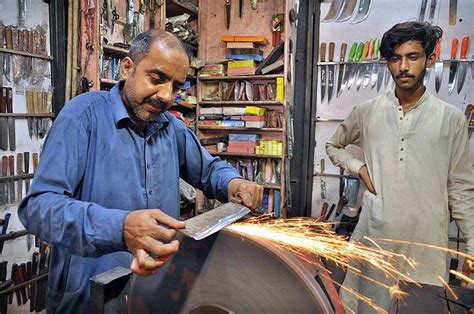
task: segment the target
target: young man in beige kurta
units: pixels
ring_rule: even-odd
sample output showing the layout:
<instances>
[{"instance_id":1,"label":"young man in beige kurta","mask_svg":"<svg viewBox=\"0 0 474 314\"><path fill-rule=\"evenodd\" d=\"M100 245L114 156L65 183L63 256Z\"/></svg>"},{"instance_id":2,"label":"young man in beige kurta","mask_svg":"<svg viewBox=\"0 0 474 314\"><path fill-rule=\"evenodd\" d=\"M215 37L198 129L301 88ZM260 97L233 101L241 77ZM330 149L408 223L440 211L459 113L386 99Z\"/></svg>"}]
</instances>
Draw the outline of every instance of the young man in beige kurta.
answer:
<instances>
[{"instance_id":1,"label":"young man in beige kurta","mask_svg":"<svg viewBox=\"0 0 474 314\"><path fill-rule=\"evenodd\" d=\"M326 146L327 154L335 165L343 167L352 174L359 175L368 188L363 195L361 218L350 240L360 240L365 236L425 243L443 247L448 247L448 224L450 219L449 206L456 222L467 242L467 253L474 257L474 177L472 165L469 159L468 130L465 117L459 110L429 93L423 85L425 69L434 63L435 57L433 52L435 43L443 35L440 28L414 22L398 24L384 34L380 50L395 81L396 88L374 99L356 106L347 119L342 123ZM402 262L400 269L409 272L411 278L420 283L442 286L439 276L447 278L446 253L439 251L406 244L384 244L384 248L403 254L414 259L418 266L413 270ZM371 297L381 308L388 309L391 299L387 289L371 283L349 271L342 286ZM358 313L372 312L373 308L358 300L341 288L341 293L345 306ZM398 282L394 279L389 279L364 265L357 265L368 276L391 286ZM349 144L359 145L364 151L365 163L353 157L345 148ZM471 268L465 263L462 269L469 273Z\"/></svg>"}]
</instances>

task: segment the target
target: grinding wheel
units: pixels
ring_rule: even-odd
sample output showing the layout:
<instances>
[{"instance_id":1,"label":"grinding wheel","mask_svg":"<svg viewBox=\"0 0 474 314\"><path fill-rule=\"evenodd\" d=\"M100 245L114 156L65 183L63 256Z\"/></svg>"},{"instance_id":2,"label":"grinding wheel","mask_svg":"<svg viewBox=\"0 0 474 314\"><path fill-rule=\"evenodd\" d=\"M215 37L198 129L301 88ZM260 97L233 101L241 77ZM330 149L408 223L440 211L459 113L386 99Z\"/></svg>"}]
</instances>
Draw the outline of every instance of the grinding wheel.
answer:
<instances>
[{"instance_id":1,"label":"grinding wheel","mask_svg":"<svg viewBox=\"0 0 474 314\"><path fill-rule=\"evenodd\" d=\"M129 313L282 313L334 313L331 303L308 269L293 255L287 251L276 248L267 241L244 236L230 230L225 229L217 234L200 241L185 237L180 239L181 245L178 253L154 275L145 277L133 275L129 297Z\"/></svg>"}]
</instances>

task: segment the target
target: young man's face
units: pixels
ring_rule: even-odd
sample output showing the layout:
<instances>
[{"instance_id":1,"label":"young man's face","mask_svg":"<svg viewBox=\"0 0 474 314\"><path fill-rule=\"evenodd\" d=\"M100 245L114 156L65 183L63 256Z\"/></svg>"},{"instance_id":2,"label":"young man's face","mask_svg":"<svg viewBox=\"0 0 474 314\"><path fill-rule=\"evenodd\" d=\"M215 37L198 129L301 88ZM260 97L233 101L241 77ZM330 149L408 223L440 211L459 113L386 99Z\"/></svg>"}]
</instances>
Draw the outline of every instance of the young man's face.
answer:
<instances>
[{"instance_id":1,"label":"young man's face","mask_svg":"<svg viewBox=\"0 0 474 314\"><path fill-rule=\"evenodd\" d=\"M408 41L401 44L395 48L394 53L391 59L387 61L387 65L398 88L405 91L413 91L423 84L423 80L427 67L431 67L435 61L435 57L434 53L427 57L421 42L417 40Z\"/></svg>"},{"instance_id":2,"label":"young man's face","mask_svg":"<svg viewBox=\"0 0 474 314\"><path fill-rule=\"evenodd\" d=\"M126 80L122 93L126 107L136 123L143 127L150 121L154 120L161 113L169 109L172 105L179 91L182 87L185 81L188 71L188 60L186 54L175 48L170 48L160 42L155 42L151 46L147 55L136 65L130 58L125 58L122 63L122 78Z\"/></svg>"}]
</instances>

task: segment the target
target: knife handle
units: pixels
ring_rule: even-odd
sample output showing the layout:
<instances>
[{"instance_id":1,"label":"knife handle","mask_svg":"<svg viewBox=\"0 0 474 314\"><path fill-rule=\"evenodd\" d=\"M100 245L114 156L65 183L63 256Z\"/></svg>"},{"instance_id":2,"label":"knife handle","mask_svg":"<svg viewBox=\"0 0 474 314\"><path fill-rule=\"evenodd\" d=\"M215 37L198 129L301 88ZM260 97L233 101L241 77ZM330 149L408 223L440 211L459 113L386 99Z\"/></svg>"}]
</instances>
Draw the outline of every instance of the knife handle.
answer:
<instances>
[{"instance_id":1,"label":"knife handle","mask_svg":"<svg viewBox=\"0 0 474 314\"><path fill-rule=\"evenodd\" d=\"M23 173L23 155L22 153L18 153L17 156L17 173L18 175L22 175Z\"/></svg>"},{"instance_id":2,"label":"knife handle","mask_svg":"<svg viewBox=\"0 0 474 314\"><path fill-rule=\"evenodd\" d=\"M374 43L374 47L373 58L375 60L379 60L380 58L380 39L378 38L376 38Z\"/></svg>"},{"instance_id":3,"label":"knife handle","mask_svg":"<svg viewBox=\"0 0 474 314\"><path fill-rule=\"evenodd\" d=\"M440 60L440 56L441 52L440 53L441 47L441 40L439 40L441 39L437 40L435 48L435 52L436 60Z\"/></svg>"},{"instance_id":4,"label":"knife handle","mask_svg":"<svg viewBox=\"0 0 474 314\"><path fill-rule=\"evenodd\" d=\"M347 49L347 45L346 43L342 43L341 47L340 56L340 62L344 62L345 61L345 57Z\"/></svg>"},{"instance_id":5,"label":"knife handle","mask_svg":"<svg viewBox=\"0 0 474 314\"><path fill-rule=\"evenodd\" d=\"M375 42L372 38L369 42L369 46L368 48L366 60L372 60L374 51L374 46Z\"/></svg>"},{"instance_id":6,"label":"knife handle","mask_svg":"<svg viewBox=\"0 0 474 314\"><path fill-rule=\"evenodd\" d=\"M362 54L360 59L361 61L365 61L367 57L369 46L369 42L366 42L364 45Z\"/></svg>"},{"instance_id":7,"label":"knife handle","mask_svg":"<svg viewBox=\"0 0 474 314\"><path fill-rule=\"evenodd\" d=\"M334 60L335 43L334 42L330 42L329 45L329 62L333 62Z\"/></svg>"},{"instance_id":8,"label":"knife handle","mask_svg":"<svg viewBox=\"0 0 474 314\"><path fill-rule=\"evenodd\" d=\"M8 166L8 158L7 156L3 156L2 159L2 176L5 177L7 176Z\"/></svg>"},{"instance_id":9,"label":"knife handle","mask_svg":"<svg viewBox=\"0 0 474 314\"><path fill-rule=\"evenodd\" d=\"M26 174L30 173L29 172L29 161L30 153L28 152L24 152L23 161L24 159L24 169Z\"/></svg>"},{"instance_id":10,"label":"knife handle","mask_svg":"<svg viewBox=\"0 0 474 314\"><path fill-rule=\"evenodd\" d=\"M7 101L6 94L6 89L4 87L0 87L0 113L6 113L6 105ZM1 64L0 66L3 67Z\"/></svg>"},{"instance_id":11,"label":"knife handle","mask_svg":"<svg viewBox=\"0 0 474 314\"><path fill-rule=\"evenodd\" d=\"M349 53L349 62L353 62L356 56L358 44L356 43L358 42L354 42L352 45L352 46Z\"/></svg>"},{"instance_id":12,"label":"knife handle","mask_svg":"<svg viewBox=\"0 0 474 314\"><path fill-rule=\"evenodd\" d=\"M33 171L35 174L37 169L38 163L38 153L34 153L32 154L33 164Z\"/></svg>"},{"instance_id":13,"label":"knife handle","mask_svg":"<svg viewBox=\"0 0 474 314\"><path fill-rule=\"evenodd\" d=\"M320 60L321 62L325 62L326 52L326 43L324 42L322 42L320 46Z\"/></svg>"},{"instance_id":14,"label":"knife handle","mask_svg":"<svg viewBox=\"0 0 474 314\"><path fill-rule=\"evenodd\" d=\"M469 45L469 36L467 36L463 38L461 46L461 52L460 59L466 59L466 56Z\"/></svg>"},{"instance_id":15,"label":"knife handle","mask_svg":"<svg viewBox=\"0 0 474 314\"><path fill-rule=\"evenodd\" d=\"M10 175L13 176L14 176L15 173L14 168L14 157L15 156L11 155L9 157L9 165Z\"/></svg>"},{"instance_id":16,"label":"knife handle","mask_svg":"<svg viewBox=\"0 0 474 314\"><path fill-rule=\"evenodd\" d=\"M7 108L7 113L13 113L12 102L12 89L10 88L6 88L7 96L6 102Z\"/></svg>"},{"instance_id":17,"label":"knife handle","mask_svg":"<svg viewBox=\"0 0 474 314\"><path fill-rule=\"evenodd\" d=\"M452 42L451 54L451 58L453 61L456 57L457 52L458 40L457 38L454 38Z\"/></svg>"},{"instance_id":18,"label":"knife handle","mask_svg":"<svg viewBox=\"0 0 474 314\"><path fill-rule=\"evenodd\" d=\"M360 62L363 53L364 47L364 43L362 42L360 42L357 49L356 56L354 61L358 62L359 60Z\"/></svg>"}]
</instances>

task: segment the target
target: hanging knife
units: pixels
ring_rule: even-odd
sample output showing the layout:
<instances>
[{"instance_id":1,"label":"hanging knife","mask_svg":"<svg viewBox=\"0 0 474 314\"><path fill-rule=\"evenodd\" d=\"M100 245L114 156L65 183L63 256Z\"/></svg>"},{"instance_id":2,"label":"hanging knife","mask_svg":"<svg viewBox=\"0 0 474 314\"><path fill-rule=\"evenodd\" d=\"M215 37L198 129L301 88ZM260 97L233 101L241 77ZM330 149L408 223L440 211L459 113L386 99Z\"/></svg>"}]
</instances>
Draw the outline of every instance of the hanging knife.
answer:
<instances>
[{"instance_id":1,"label":"hanging knife","mask_svg":"<svg viewBox=\"0 0 474 314\"><path fill-rule=\"evenodd\" d=\"M24 172L25 174L29 174L29 161L30 153L28 152L24 152L23 160L24 162ZM25 181L25 195L27 195L29 191L30 185L30 178L26 178Z\"/></svg>"},{"instance_id":2,"label":"hanging knife","mask_svg":"<svg viewBox=\"0 0 474 314\"><path fill-rule=\"evenodd\" d=\"M460 57L461 61L458 63L457 78L457 93L459 94L462 89L465 79L467 71L468 63L468 61L465 61L469 44L469 36L467 36L463 38L461 46L461 52Z\"/></svg>"},{"instance_id":3,"label":"hanging knife","mask_svg":"<svg viewBox=\"0 0 474 314\"><path fill-rule=\"evenodd\" d=\"M449 5L449 25L454 25L456 24L457 12L457 0L450 0Z\"/></svg>"},{"instance_id":4,"label":"hanging knife","mask_svg":"<svg viewBox=\"0 0 474 314\"><path fill-rule=\"evenodd\" d=\"M243 0L239 0L239 18L242 18L243 6Z\"/></svg>"},{"instance_id":5,"label":"hanging knife","mask_svg":"<svg viewBox=\"0 0 474 314\"><path fill-rule=\"evenodd\" d=\"M325 95L326 90L327 70L327 65L321 65L321 103L323 102ZM320 61L321 63L325 62L326 48L326 43L322 42L320 46Z\"/></svg>"},{"instance_id":6,"label":"hanging knife","mask_svg":"<svg viewBox=\"0 0 474 314\"><path fill-rule=\"evenodd\" d=\"M8 192L7 183L6 181L2 181L1 183L0 181L0 204L7 204L8 202ZM7 175L8 160L7 156L3 156L0 161L1 163L1 168L0 177L6 177Z\"/></svg>"},{"instance_id":7,"label":"hanging knife","mask_svg":"<svg viewBox=\"0 0 474 314\"><path fill-rule=\"evenodd\" d=\"M17 175L23 175L23 154L21 153L17 153L17 157L16 163L17 161L17 167L16 171ZM23 184L23 179L18 179L17 190L17 201L20 202L22 201L23 197L23 188L22 190Z\"/></svg>"},{"instance_id":8,"label":"hanging knife","mask_svg":"<svg viewBox=\"0 0 474 314\"><path fill-rule=\"evenodd\" d=\"M426 11L427 5L428 0L422 0L421 3L420 10L418 18L418 22L422 23L423 21L424 23Z\"/></svg>"},{"instance_id":9,"label":"hanging knife","mask_svg":"<svg viewBox=\"0 0 474 314\"><path fill-rule=\"evenodd\" d=\"M346 0L344 3L344 4L339 15L338 16L335 21L338 22L342 22L350 19L354 12L355 7L357 3L357 0Z\"/></svg>"},{"instance_id":10,"label":"hanging knife","mask_svg":"<svg viewBox=\"0 0 474 314\"><path fill-rule=\"evenodd\" d=\"M225 19L226 29L229 29L230 25L231 11L231 4L230 0L226 0L225 3Z\"/></svg>"},{"instance_id":11,"label":"hanging knife","mask_svg":"<svg viewBox=\"0 0 474 314\"><path fill-rule=\"evenodd\" d=\"M359 23L363 21L368 17L372 1L370 0L360 0L359 6L355 17L351 23L351 24L355 24Z\"/></svg>"},{"instance_id":12,"label":"hanging knife","mask_svg":"<svg viewBox=\"0 0 474 314\"><path fill-rule=\"evenodd\" d=\"M373 89L376 85L378 80L379 58L380 39L376 38L374 44L373 61L371 75L371 88Z\"/></svg>"},{"instance_id":13,"label":"hanging knife","mask_svg":"<svg viewBox=\"0 0 474 314\"><path fill-rule=\"evenodd\" d=\"M342 84L343 80L343 76L345 71L346 65L344 64L346 51L347 49L347 45L346 43L342 43L341 47L340 56L340 60L338 76L337 83L337 91L336 95L338 98L342 90L341 89Z\"/></svg>"},{"instance_id":14,"label":"hanging knife","mask_svg":"<svg viewBox=\"0 0 474 314\"><path fill-rule=\"evenodd\" d=\"M324 18L321 22L330 22L335 20L337 16L341 13L341 8L342 10L345 1L343 0L332 0L330 8L328 12Z\"/></svg>"},{"instance_id":15,"label":"hanging knife","mask_svg":"<svg viewBox=\"0 0 474 314\"><path fill-rule=\"evenodd\" d=\"M384 74L386 70L387 66L386 63L379 63L378 66L378 70L377 89L377 93L380 91L381 87L383 84L384 78ZM380 61L384 61L384 58L383 58L380 53Z\"/></svg>"},{"instance_id":16,"label":"hanging knife","mask_svg":"<svg viewBox=\"0 0 474 314\"><path fill-rule=\"evenodd\" d=\"M458 63L456 60L455 61L457 52L458 40L457 38L454 38L452 43L451 54L451 58L449 76L448 87L448 91L449 95L451 95L454 89L455 82L456 76L456 72Z\"/></svg>"},{"instance_id":17,"label":"hanging knife","mask_svg":"<svg viewBox=\"0 0 474 314\"><path fill-rule=\"evenodd\" d=\"M16 149L16 145L15 126L15 118L13 117L8 117L7 120L8 125L9 145L10 150L13 151ZM7 88L7 113L13 113L12 96L12 88Z\"/></svg>"},{"instance_id":18,"label":"hanging knife","mask_svg":"<svg viewBox=\"0 0 474 314\"><path fill-rule=\"evenodd\" d=\"M376 64L375 63L371 63L373 56L373 54L375 42L372 38L369 43L366 59L364 59L368 62L365 66L363 82L363 88L367 88L370 82L372 70L372 66Z\"/></svg>"},{"instance_id":19,"label":"hanging knife","mask_svg":"<svg viewBox=\"0 0 474 314\"><path fill-rule=\"evenodd\" d=\"M362 84L364 77L365 72L364 69L365 69L367 65L365 64L359 64L358 67L358 72L356 82L356 87L357 91L359 90ZM364 48L361 56L360 61L366 61L366 59L369 49L369 42L367 42L364 44Z\"/></svg>"},{"instance_id":20,"label":"hanging knife","mask_svg":"<svg viewBox=\"0 0 474 314\"><path fill-rule=\"evenodd\" d=\"M332 64L327 66L328 80L328 106L333 96L333 95L335 80L335 66L336 65ZM329 47L329 62L334 62L334 58L335 44L334 42L330 42Z\"/></svg>"},{"instance_id":21,"label":"hanging knife","mask_svg":"<svg viewBox=\"0 0 474 314\"><path fill-rule=\"evenodd\" d=\"M429 24L433 24L434 18L437 8L438 4L439 4L437 0L431 0L431 4L429 13L428 18L428 22Z\"/></svg>"},{"instance_id":22,"label":"hanging knife","mask_svg":"<svg viewBox=\"0 0 474 314\"><path fill-rule=\"evenodd\" d=\"M5 150L9 149L8 148L8 118L6 117L0 117L0 149ZM1 87L0 94L0 113L6 113L7 111L7 88L5 87Z\"/></svg>"},{"instance_id":23,"label":"hanging knife","mask_svg":"<svg viewBox=\"0 0 474 314\"><path fill-rule=\"evenodd\" d=\"M364 43L362 42L360 42L357 48L355 59L352 61L355 63L351 64L351 71L349 79L348 78L347 89L349 90L353 84L358 73L358 71L360 64L355 64L358 62L359 62L363 53L364 47Z\"/></svg>"},{"instance_id":24,"label":"hanging knife","mask_svg":"<svg viewBox=\"0 0 474 314\"><path fill-rule=\"evenodd\" d=\"M39 160L38 157L38 153L34 153L32 154L33 164L33 173L36 174L36 172Z\"/></svg>"},{"instance_id":25,"label":"hanging knife","mask_svg":"<svg viewBox=\"0 0 474 314\"><path fill-rule=\"evenodd\" d=\"M16 203L15 184L14 179L10 178L9 182L9 186L10 192L9 190L10 199L10 203ZM14 176L15 175L14 166L14 156L12 155L10 155L8 161L9 159L9 172L10 176Z\"/></svg>"},{"instance_id":26,"label":"hanging knife","mask_svg":"<svg viewBox=\"0 0 474 314\"><path fill-rule=\"evenodd\" d=\"M441 40L438 40L435 47L436 62L435 63L435 89L437 93L439 92L441 85L443 76L443 72L444 66L442 61L440 61Z\"/></svg>"}]
</instances>

